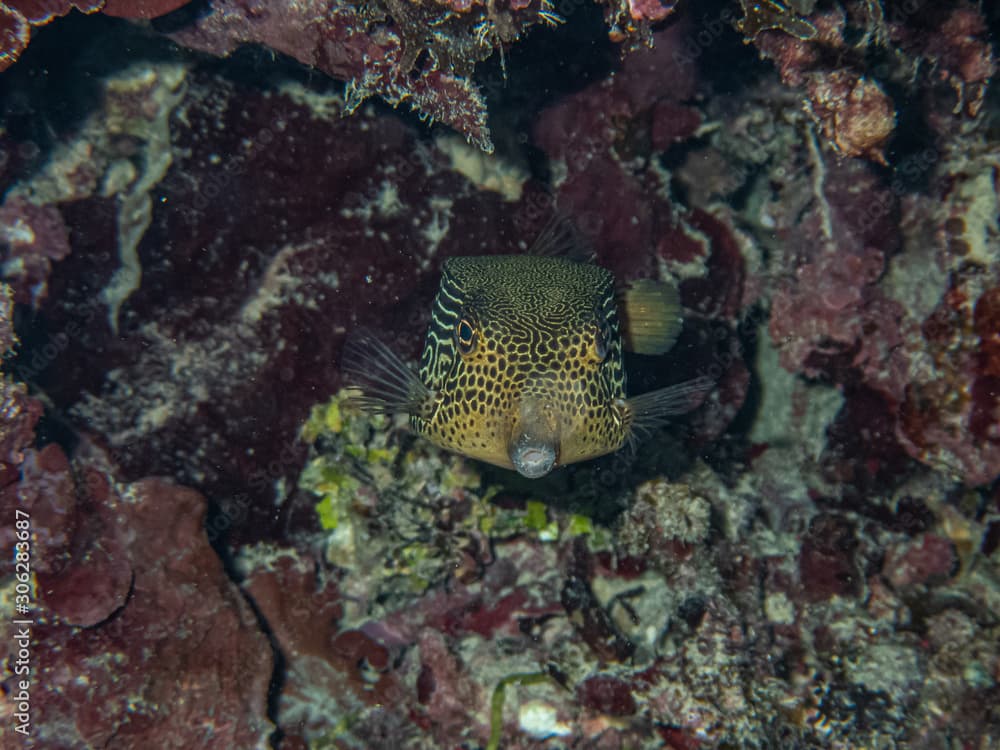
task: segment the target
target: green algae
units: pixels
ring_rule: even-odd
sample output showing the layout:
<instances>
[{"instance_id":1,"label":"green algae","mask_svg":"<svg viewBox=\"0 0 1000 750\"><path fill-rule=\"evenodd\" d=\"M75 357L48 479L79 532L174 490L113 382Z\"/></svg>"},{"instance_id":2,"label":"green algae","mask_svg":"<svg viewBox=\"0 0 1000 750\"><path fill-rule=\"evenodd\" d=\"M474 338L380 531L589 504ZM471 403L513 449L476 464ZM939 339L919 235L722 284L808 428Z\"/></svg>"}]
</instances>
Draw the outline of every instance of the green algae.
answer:
<instances>
[{"instance_id":1,"label":"green algae","mask_svg":"<svg viewBox=\"0 0 1000 750\"><path fill-rule=\"evenodd\" d=\"M352 408L347 391L342 391L327 402L315 405L300 432L301 439L310 446L311 454L299 479L299 488L315 498L313 508L327 562L345 570L366 571L366 586L385 607L396 606L447 580L469 563L469 550L484 550L489 543L524 538L548 545L583 535L592 550L612 548L612 532L593 523L589 517L554 508L540 498L531 498L521 507L503 507L493 501L510 490L501 483L485 484L476 462L442 451L406 432L404 422L365 415Z\"/></svg>"},{"instance_id":2,"label":"green algae","mask_svg":"<svg viewBox=\"0 0 1000 750\"><path fill-rule=\"evenodd\" d=\"M320 499L315 508L323 530L332 530L337 528L344 516L346 507L360 486L360 482L323 457L319 457L312 460L307 464L300 479L300 486L316 494Z\"/></svg>"},{"instance_id":3,"label":"green algae","mask_svg":"<svg viewBox=\"0 0 1000 750\"><path fill-rule=\"evenodd\" d=\"M554 682L549 674L544 672L512 674L502 679L494 689L490 704L490 735L486 750L497 750L501 740L503 721L503 712L507 686L534 685L549 682Z\"/></svg>"}]
</instances>

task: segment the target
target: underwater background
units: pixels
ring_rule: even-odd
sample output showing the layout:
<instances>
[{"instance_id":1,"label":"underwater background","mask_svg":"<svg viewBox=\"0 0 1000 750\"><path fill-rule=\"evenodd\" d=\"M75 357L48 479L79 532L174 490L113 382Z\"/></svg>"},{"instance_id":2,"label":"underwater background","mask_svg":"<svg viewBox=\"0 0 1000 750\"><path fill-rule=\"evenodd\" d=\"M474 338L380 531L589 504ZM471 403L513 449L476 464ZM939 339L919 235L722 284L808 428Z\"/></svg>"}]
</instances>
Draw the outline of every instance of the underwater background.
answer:
<instances>
[{"instance_id":1,"label":"underwater background","mask_svg":"<svg viewBox=\"0 0 1000 750\"><path fill-rule=\"evenodd\" d=\"M0 346L5 352L0 390L0 748L554 749L911 748L981 750L1000 747L1000 99L995 81L1000 2L913 0L406 0L261 2L257 0L4 0L0 5ZM714 383L701 405L628 450L531 479L444 451L406 431L406 419L360 414L341 385L341 351L349 333L368 328L411 363L420 356L443 261L451 256L524 253L555 214L571 222L618 281L671 280L679 286L685 326L668 354L625 358L630 395L706 376Z\"/></svg>"}]
</instances>

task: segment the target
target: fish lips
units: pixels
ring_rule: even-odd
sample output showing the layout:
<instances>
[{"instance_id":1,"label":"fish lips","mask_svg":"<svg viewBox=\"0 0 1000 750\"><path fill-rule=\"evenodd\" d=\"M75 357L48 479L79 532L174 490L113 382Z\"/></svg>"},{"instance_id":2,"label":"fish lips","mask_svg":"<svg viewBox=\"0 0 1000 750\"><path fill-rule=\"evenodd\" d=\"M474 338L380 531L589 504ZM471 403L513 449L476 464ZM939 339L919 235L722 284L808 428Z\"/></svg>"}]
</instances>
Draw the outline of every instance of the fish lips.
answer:
<instances>
[{"instance_id":1,"label":"fish lips","mask_svg":"<svg viewBox=\"0 0 1000 750\"><path fill-rule=\"evenodd\" d=\"M549 442L523 433L518 439L512 442L509 451L509 456L514 468L523 476L530 478L539 478L549 473L556 464L558 457L556 446Z\"/></svg>"}]
</instances>

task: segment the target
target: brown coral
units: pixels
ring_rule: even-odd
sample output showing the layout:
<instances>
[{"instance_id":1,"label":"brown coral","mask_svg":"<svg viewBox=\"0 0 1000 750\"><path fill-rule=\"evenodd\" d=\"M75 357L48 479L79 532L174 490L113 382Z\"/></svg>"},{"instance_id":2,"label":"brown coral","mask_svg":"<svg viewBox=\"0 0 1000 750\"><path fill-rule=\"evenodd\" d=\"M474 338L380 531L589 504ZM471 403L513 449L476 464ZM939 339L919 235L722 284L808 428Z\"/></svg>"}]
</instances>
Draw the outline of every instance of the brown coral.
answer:
<instances>
[{"instance_id":1,"label":"brown coral","mask_svg":"<svg viewBox=\"0 0 1000 750\"><path fill-rule=\"evenodd\" d=\"M895 127L895 110L891 99L874 80L843 70L839 70L828 73L811 76L807 82L808 108L827 141L833 144L841 154L850 157L864 157L881 164L886 164L883 150Z\"/></svg>"}]
</instances>

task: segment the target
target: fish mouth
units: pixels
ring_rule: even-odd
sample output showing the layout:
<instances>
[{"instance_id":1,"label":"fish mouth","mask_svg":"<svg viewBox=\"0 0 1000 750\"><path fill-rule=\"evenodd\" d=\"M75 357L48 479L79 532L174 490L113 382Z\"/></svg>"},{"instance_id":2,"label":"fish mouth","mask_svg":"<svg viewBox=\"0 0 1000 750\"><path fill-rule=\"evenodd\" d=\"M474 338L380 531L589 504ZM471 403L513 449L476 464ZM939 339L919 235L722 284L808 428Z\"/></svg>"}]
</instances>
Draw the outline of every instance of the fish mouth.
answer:
<instances>
[{"instance_id":1,"label":"fish mouth","mask_svg":"<svg viewBox=\"0 0 1000 750\"><path fill-rule=\"evenodd\" d=\"M511 447L509 455L514 468L523 476L530 478L539 478L550 472L555 465L557 458L556 448L551 444L528 435L522 435Z\"/></svg>"}]
</instances>

